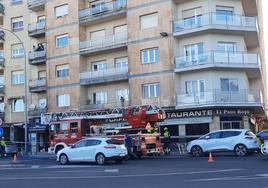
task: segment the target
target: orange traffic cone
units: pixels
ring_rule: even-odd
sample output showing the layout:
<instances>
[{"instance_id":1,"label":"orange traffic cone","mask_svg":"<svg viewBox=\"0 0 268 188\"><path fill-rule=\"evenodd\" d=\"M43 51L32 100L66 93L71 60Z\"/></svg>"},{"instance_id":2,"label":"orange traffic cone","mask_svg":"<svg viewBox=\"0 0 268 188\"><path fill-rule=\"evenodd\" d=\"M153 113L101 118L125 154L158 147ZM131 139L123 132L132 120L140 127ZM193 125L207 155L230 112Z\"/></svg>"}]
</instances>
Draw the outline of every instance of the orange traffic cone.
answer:
<instances>
[{"instance_id":1,"label":"orange traffic cone","mask_svg":"<svg viewBox=\"0 0 268 188\"><path fill-rule=\"evenodd\" d=\"M13 157L13 162L12 160L13 163L17 162L17 154L14 154Z\"/></svg>"},{"instance_id":2,"label":"orange traffic cone","mask_svg":"<svg viewBox=\"0 0 268 188\"><path fill-rule=\"evenodd\" d=\"M209 154L208 162L211 162L209 163L214 162L211 151Z\"/></svg>"}]
</instances>

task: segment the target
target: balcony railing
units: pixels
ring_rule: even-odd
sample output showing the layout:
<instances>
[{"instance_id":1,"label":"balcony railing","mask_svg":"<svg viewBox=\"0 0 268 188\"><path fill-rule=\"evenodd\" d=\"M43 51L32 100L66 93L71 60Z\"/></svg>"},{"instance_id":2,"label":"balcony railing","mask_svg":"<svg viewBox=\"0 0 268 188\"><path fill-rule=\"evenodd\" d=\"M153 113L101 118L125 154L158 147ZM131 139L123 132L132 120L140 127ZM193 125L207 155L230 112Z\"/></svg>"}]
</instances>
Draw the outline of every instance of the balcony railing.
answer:
<instances>
[{"instance_id":1,"label":"balcony railing","mask_svg":"<svg viewBox=\"0 0 268 188\"><path fill-rule=\"evenodd\" d=\"M81 83L87 84L96 82L98 83L103 81L108 82L110 77L111 80L110 81L116 81L124 79L128 79L128 67L122 67L120 68L113 68L105 69L97 71L85 72L81 73L80 76Z\"/></svg>"},{"instance_id":2,"label":"balcony railing","mask_svg":"<svg viewBox=\"0 0 268 188\"><path fill-rule=\"evenodd\" d=\"M86 110L101 109L114 108L119 107L128 106L130 105L130 101L129 100L125 100L123 104L119 99L117 100L100 101L93 102L92 104L82 105L80 106L80 110Z\"/></svg>"},{"instance_id":3,"label":"balcony railing","mask_svg":"<svg viewBox=\"0 0 268 188\"><path fill-rule=\"evenodd\" d=\"M46 24L46 22L42 21L43 22L38 22L30 24L29 24L28 28L28 32L29 36L35 37L33 36L39 36L45 34Z\"/></svg>"},{"instance_id":4,"label":"balcony railing","mask_svg":"<svg viewBox=\"0 0 268 188\"><path fill-rule=\"evenodd\" d=\"M247 29L256 30L257 26L255 17L251 17L239 15L228 15L217 13L208 13L202 15L187 19L186 19L179 21L174 21L173 26L174 33L175 32L180 32L185 31L191 29L195 29L197 28L202 29L202 27L209 26L215 26L216 29L217 27L218 26L227 26L222 29L232 30L234 26L235 28L239 27L240 31L249 28Z\"/></svg>"},{"instance_id":5,"label":"balcony railing","mask_svg":"<svg viewBox=\"0 0 268 188\"><path fill-rule=\"evenodd\" d=\"M176 67L177 70L188 68L186 69L192 69L200 67L201 68L205 66L210 67L208 66L217 67L239 67L243 68L252 67L254 68L259 67L259 57L257 53L239 52L228 52L212 51L207 53L195 54L191 56L185 56L179 57L175 59Z\"/></svg>"},{"instance_id":6,"label":"balcony railing","mask_svg":"<svg viewBox=\"0 0 268 188\"><path fill-rule=\"evenodd\" d=\"M204 106L218 106L216 105L225 106L233 106L231 105L238 106L261 106L263 102L262 100L262 96L260 91L239 90L237 91L223 91L215 89L216 90L210 90L202 92L194 92L187 94L177 94L177 108L193 107Z\"/></svg>"},{"instance_id":7,"label":"balcony railing","mask_svg":"<svg viewBox=\"0 0 268 188\"><path fill-rule=\"evenodd\" d=\"M34 117L42 116L41 115L42 113L46 113L47 112L47 108L35 107L37 108L29 109L28 111L28 115Z\"/></svg>"},{"instance_id":8,"label":"balcony railing","mask_svg":"<svg viewBox=\"0 0 268 188\"><path fill-rule=\"evenodd\" d=\"M29 52L29 64L34 65L36 65L41 64L46 62L46 50L41 50L43 51L37 51Z\"/></svg>"},{"instance_id":9,"label":"balcony railing","mask_svg":"<svg viewBox=\"0 0 268 188\"><path fill-rule=\"evenodd\" d=\"M120 48L122 44L123 45L127 45L126 44L128 38L127 33L121 33L113 35L102 37L104 38L92 39L93 40L84 41L80 42L80 52L90 50L96 49L101 50L101 48L112 48L110 49L117 48L119 44Z\"/></svg>"},{"instance_id":10,"label":"balcony railing","mask_svg":"<svg viewBox=\"0 0 268 188\"><path fill-rule=\"evenodd\" d=\"M34 93L37 92L41 92L46 91L46 89L47 83L46 78L41 78L43 79L30 80L29 83L29 88L30 92Z\"/></svg>"},{"instance_id":11,"label":"balcony railing","mask_svg":"<svg viewBox=\"0 0 268 188\"><path fill-rule=\"evenodd\" d=\"M45 4L46 0L28 0L28 7L30 10L37 11L44 10Z\"/></svg>"},{"instance_id":12,"label":"balcony railing","mask_svg":"<svg viewBox=\"0 0 268 188\"><path fill-rule=\"evenodd\" d=\"M4 94L5 92L5 85L4 84L0 84L0 94Z\"/></svg>"},{"instance_id":13,"label":"balcony railing","mask_svg":"<svg viewBox=\"0 0 268 188\"><path fill-rule=\"evenodd\" d=\"M114 1L106 3L100 3L93 6L79 11L79 16L80 22L85 22L93 20L91 19L96 19L97 16L100 16L106 14L107 16L111 16L110 15L109 13L120 13L117 11L121 10L126 9L127 1L125 0L117 0L115 1Z\"/></svg>"}]
</instances>

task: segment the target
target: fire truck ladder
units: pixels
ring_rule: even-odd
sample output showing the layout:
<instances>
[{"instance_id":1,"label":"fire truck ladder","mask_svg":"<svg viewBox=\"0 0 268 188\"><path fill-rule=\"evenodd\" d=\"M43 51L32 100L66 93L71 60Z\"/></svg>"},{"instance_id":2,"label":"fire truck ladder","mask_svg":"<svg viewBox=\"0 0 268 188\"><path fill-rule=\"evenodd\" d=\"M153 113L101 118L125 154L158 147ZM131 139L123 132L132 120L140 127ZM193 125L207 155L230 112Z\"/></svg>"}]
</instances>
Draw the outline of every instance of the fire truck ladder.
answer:
<instances>
[{"instance_id":1,"label":"fire truck ladder","mask_svg":"<svg viewBox=\"0 0 268 188\"><path fill-rule=\"evenodd\" d=\"M69 120L86 119L97 120L114 118L118 118L123 117L123 114L124 108L113 108L113 109L85 111L73 111L65 112L47 113L41 114L41 120L42 124L51 124L51 123L63 120Z\"/></svg>"}]
</instances>

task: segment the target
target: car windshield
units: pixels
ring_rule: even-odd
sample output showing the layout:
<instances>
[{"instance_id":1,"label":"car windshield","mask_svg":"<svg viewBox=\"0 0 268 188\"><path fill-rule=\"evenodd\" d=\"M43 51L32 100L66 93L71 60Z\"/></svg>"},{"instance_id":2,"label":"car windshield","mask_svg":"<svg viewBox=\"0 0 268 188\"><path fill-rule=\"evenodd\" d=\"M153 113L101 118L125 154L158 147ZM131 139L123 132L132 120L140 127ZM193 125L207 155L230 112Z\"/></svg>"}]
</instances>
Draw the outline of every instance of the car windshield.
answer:
<instances>
[{"instance_id":1,"label":"car windshield","mask_svg":"<svg viewBox=\"0 0 268 188\"><path fill-rule=\"evenodd\" d=\"M121 145L123 143L119 141L121 140L113 139L109 139L111 140L107 140L106 143L111 144L117 145Z\"/></svg>"}]
</instances>

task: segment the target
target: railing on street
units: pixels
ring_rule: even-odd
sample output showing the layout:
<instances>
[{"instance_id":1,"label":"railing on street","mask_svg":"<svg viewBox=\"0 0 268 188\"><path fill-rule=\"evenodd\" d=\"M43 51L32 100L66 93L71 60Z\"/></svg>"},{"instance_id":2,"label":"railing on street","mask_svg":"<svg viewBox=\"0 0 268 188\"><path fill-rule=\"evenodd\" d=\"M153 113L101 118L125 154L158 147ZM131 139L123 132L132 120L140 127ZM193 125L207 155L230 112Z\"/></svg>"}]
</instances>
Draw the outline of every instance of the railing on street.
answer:
<instances>
[{"instance_id":1,"label":"railing on street","mask_svg":"<svg viewBox=\"0 0 268 188\"><path fill-rule=\"evenodd\" d=\"M82 19L86 19L86 18L90 19L91 17L95 17L97 16L105 13L105 14L117 11L126 8L127 2L126 0L116 0L111 2L105 3L100 3L93 6L79 11L79 18Z\"/></svg>"},{"instance_id":2,"label":"railing on street","mask_svg":"<svg viewBox=\"0 0 268 188\"><path fill-rule=\"evenodd\" d=\"M80 50L84 50L96 48L101 48L115 45L120 44L126 42L127 42L127 37L128 39L127 33L118 33L118 34L107 36L106 36L102 38L94 39L85 41L81 41L80 44Z\"/></svg>"},{"instance_id":3,"label":"railing on street","mask_svg":"<svg viewBox=\"0 0 268 188\"><path fill-rule=\"evenodd\" d=\"M186 93L181 94L177 94L177 106L182 107L186 106L213 105L223 105L227 104L242 105L262 105L263 101L262 100L262 95L260 91L239 90L235 91L223 91L216 89L214 90L210 90L202 92L194 92L186 94Z\"/></svg>"},{"instance_id":4,"label":"railing on street","mask_svg":"<svg viewBox=\"0 0 268 188\"><path fill-rule=\"evenodd\" d=\"M229 66L227 65L235 66L235 65L239 66L243 66L247 67L248 66L252 66L256 65L256 67L259 66L259 57L257 53L241 52L228 52L212 51L210 52L204 53L187 56L178 57L175 59L176 67L177 69L189 67L193 67L203 65L216 65Z\"/></svg>"},{"instance_id":5,"label":"railing on street","mask_svg":"<svg viewBox=\"0 0 268 188\"><path fill-rule=\"evenodd\" d=\"M188 29L199 28L210 25L228 26L232 26L244 28L255 28L256 30L257 26L256 17L252 17L239 15L229 15L211 12L209 13L198 16L182 20L173 22L173 28L174 32L178 32L183 31Z\"/></svg>"}]
</instances>

